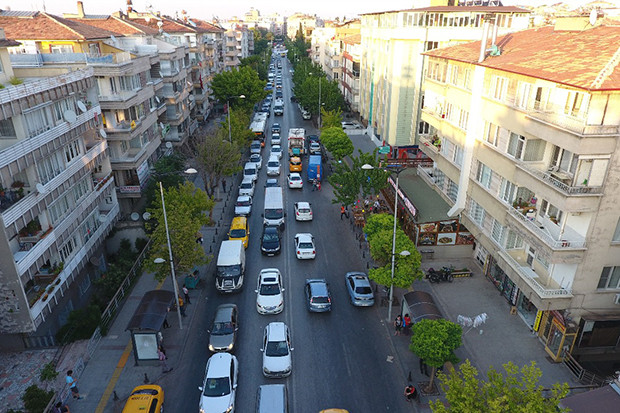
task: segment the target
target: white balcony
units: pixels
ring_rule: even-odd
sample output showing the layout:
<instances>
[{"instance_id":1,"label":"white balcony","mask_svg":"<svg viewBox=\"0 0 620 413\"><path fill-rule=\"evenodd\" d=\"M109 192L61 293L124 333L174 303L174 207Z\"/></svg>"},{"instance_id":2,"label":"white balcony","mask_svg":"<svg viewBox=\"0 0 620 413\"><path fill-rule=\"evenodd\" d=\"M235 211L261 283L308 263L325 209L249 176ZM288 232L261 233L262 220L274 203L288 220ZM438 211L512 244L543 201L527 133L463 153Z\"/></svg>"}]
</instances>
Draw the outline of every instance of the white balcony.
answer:
<instances>
[{"instance_id":1,"label":"white balcony","mask_svg":"<svg viewBox=\"0 0 620 413\"><path fill-rule=\"evenodd\" d=\"M520 211L510 206L508 209L509 214L530 232L551 248L555 250L565 250L569 249L574 250L586 249L587 245L585 239L569 227L567 225L562 233L559 225L546 218L525 215ZM535 211L531 214L535 215Z\"/></svg>"}]
</instances>

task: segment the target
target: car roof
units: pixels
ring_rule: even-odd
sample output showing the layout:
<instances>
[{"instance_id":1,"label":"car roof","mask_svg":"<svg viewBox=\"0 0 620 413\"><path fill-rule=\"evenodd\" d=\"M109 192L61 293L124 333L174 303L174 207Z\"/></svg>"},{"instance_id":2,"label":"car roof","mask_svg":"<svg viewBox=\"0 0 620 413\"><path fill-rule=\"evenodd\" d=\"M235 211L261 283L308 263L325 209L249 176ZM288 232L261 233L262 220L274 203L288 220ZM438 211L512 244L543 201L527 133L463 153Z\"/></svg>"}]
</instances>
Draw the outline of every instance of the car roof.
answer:
<instances>
[{"instance_id":1,"label":"car roof","mask_svg":"<svg viewBox=\"0 0 620 413\"><path fill-rule=\"evenodd\" d=\"M240 195L237 197L237 201L242 200L249 200L251 197L248 195Z\"/></svg>"},{"instance_id":2,"label":"car roof","mask_svg":"<svg viewBox=\"0 0 620 413\"><path fill-rule=\"evenodd\" d=\"M251 177L244 177L242 181L242 183L252 183L253 185L254 181Z\"/></svg>"},{"instance_id":3,"label":"car roof","mask_svg":"<svg viewBox=\"0 0 620 413\"><path fill-rule=\"evenodd\" d=\"M327 283L325 279L306 279L306 283L310 286L312 294L315 295L326 295L328 294L328 290Z\"/></svg>"},{"instance_id":4,"label":"car roof","mask_svg":"<svg viewBox=\"0 0 620 413\"><path fill-rule=\"evenodd\" d=\"M302 241L311 241L312 239L313 238L311 233L297 233L295 236L295 238L299 238L301 242Z\"/></svg>"},{"instance_id":5,"label":"car roof","mask_svg":"<svg viewBox=\"0 0 620 413\"><path fill-rule=\"evenodd\" d=\"M229 353L224 352L220 352L215 354L209 358L208 363L207 377L228 377L230 373L230 365L232 362L234 356Z\"/></svg>"},{"instance_id":6,"label":"car roof","mask_svg":"<svg viewBox=\"0 0 620 413\"><path fill-rule=\"evenodd\" d=\"M219 306L218 306L215 313L214 322L226 321L230 321L232 314L233 310L236 310L237 306L234 304L223 304Z\"/></svg>"},{"instance_id":7,"label":"car roof","mask_svg":"<svg viewBox=\"0 0 620 413\"><path fill-rule=\"evenodd\" d=\"M291 177L300 177L301 179L301 175L299 173L295 172L291 173L288 175Z\"/></svg>"},{"instance_id":8,"label":"car roof","mask_svg":"<svg viewBox=\"0 0 620 413\"><path fill-rule=\"evenodd\" d=\"M244 164L244 169L251 167L252 168L256 169L256 164L253 162L246 162L245 166Z\"/></svg>"},{"instance_id":9,"label":"car roof","mask_svg":"<svg viewBox=\"0 0 620 413\"><path fill-rule=\"evenodd\" d=\"M310 208L310 203L308 202L302 201L298 201L300 202L296 202L296 206L299 208Z\"/></svg>"},{"instance_id":10,"label":"car roof","mask_svg":"<svg viewBox=\"0 0 620 413\"><path fill-rule=\"evenodd\" d=\"M286 339L286 330L287 328L285 323L281 322L272 322L267 325L268 337L268 341L282 341Z\"/></svg>"},{"instance_id":11,"label":"car roof","mask_svg":"<svg viewBox=\"0 0 620 413\"><path fill-rule=\"evenodd\" d=\"M250 143L253 144L260 144L262 143L258 140L254 140Z\"/></svg>"},{"instance_id":12,"label":"car roof","mask_svg":"<svg viewBox=\"0 0 620 413\"><path fill-rule=\"evenodd\" d=\"M277 226L270 225L266 225L263 227L263 231L266 232L279 232L279 227Z\"/></svg>"}]
</instances>

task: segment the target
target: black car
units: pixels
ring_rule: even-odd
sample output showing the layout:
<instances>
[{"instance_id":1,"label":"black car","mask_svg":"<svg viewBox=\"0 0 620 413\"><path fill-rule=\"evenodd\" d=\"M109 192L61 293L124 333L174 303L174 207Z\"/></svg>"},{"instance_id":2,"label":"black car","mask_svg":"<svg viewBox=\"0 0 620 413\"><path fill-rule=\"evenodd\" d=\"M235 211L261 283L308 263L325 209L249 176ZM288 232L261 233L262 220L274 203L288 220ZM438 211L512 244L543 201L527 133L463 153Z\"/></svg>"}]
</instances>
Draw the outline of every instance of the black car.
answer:
<instances>
[{"instance_id":1,"label":"black car","mask_svg":"<svg viewBox=\"0 0 620 413\"><path fill-rule=\"evenodd\" d=\"M297 102L297 100L296 96L293 95L290 97L290 101L293 102Z\"/></svg>"},{"instance_id":2,"label":"black car","mask_svg":"<svg viewBox=\"0 0 620 413\"><path fill-rule=\"evenodd\" d=\"M281 90L277 90L276 93L276 99L280 99L283 98L283 94Z\"/></svg>"},{"instance_id":3,"label":"black car","mask_svg":"<svg viewBox=\"0 0 620 413\"><path fill-rule=\"evenodd\" d=\"M278 226L263 226L263 233L261 239L261 250L263 254L269 256L273 256L280 253L281 248L280 235L280 231Z\"/></svg>"}]
</instances>

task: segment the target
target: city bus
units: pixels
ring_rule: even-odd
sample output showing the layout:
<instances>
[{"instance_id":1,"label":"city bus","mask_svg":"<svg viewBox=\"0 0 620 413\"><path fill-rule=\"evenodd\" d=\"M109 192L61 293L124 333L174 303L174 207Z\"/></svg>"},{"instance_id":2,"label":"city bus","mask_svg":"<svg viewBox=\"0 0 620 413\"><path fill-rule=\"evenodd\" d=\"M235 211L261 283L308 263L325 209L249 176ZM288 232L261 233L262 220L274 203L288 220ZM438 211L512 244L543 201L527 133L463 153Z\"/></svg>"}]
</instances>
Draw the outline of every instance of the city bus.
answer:
<instances>
[{"instance_id":1,"label":"city bus","mask_svg":"<svg viewBox=\"0 0 620 413\"><path fill-rule=\"evenodd\" d=\"M265 133L267 121L265 116L259 116L257 115L254 119L250 126L250 128L256 137L255 139L260 141L263 147L265 143Z\"/></svg>"}]
</instances>

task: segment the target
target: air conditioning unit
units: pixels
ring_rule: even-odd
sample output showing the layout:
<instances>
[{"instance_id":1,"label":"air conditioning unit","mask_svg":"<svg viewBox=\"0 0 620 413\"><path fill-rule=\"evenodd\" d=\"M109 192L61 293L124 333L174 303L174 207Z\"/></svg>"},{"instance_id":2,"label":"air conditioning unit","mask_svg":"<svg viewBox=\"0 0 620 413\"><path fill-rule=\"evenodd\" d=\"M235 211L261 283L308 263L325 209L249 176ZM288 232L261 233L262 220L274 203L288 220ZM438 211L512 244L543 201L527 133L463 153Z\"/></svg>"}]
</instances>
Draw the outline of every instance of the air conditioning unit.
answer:
<instances>
[{"instance_id":1,"label":"air conditioning unit","mask_svg":"<svg viewBox=\"0 0 620 413\"><path fill-rule=\"evenodd\" d=\"M620 305L620 294L616 294L614 298L614 304L619 305Z\"/></svg>"}]
</instances>

